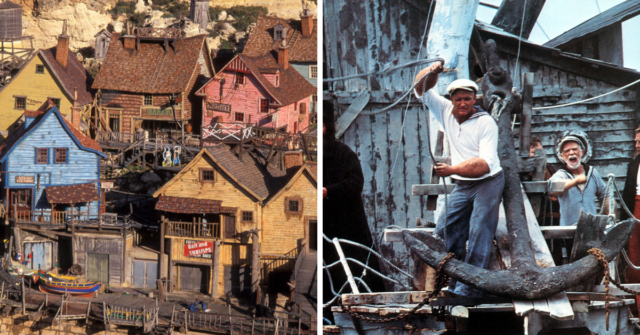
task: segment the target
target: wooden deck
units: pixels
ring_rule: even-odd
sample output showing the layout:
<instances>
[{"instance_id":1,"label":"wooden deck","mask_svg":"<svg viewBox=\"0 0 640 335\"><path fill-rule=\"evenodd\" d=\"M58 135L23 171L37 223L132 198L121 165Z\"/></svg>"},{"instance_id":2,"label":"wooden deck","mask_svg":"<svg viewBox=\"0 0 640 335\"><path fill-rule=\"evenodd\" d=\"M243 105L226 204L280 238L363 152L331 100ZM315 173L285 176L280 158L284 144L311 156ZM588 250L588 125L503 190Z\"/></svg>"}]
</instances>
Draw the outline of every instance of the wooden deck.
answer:
<instances>
[{"instance_id":1,"label":"wooden deck","mask_svg":"<svg viewBox=\"0 0 640 335\"><path fill-rule=\"evenodd\" d=\"M318 311L317 306L317 251L310 251L303 260L296 278L296 295L295 300L301 307L302 311L311 315L316 315Z\"/></svg>"}]
</instances>

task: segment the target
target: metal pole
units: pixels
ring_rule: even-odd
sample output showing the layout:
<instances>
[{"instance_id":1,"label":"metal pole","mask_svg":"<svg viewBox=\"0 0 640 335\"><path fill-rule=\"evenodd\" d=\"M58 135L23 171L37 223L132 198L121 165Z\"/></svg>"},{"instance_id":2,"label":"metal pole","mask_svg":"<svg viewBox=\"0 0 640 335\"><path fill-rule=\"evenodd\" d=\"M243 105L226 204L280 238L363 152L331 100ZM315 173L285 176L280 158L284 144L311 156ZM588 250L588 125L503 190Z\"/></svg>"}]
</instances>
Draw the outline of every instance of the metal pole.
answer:
<instances>
[{"instance_id":1,"label":"metal pole","mask_svg":"<svg viewBox=\"0 0 640 335\"><path fill-rule=\"evenodd\" d=\"M354 279L343 253L338 240L337 238L333 238L333 242L340 259L340 261L342 264L345 272L347 276L348 281L354 294L358 294L360 293Z\"/></svg>"}]
</instances>

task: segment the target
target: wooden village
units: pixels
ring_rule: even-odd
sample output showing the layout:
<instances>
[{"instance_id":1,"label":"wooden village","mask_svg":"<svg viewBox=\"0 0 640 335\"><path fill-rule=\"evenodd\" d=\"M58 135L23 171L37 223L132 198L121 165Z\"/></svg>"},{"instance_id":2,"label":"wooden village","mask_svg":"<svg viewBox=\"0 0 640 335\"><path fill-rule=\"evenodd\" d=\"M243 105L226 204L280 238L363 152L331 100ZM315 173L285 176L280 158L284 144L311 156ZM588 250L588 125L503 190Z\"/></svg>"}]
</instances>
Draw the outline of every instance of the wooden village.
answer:
<instances>
[{"instance_id":1,"label":"wooden village","mask_svg":"<svg viewBox=\"0 0 640 335\"><path fill-rule=\"evenodd\" d=\"M624 1L541 46L527 40L545 1L504 0L491 23L476 20L477 7L492 5L465 0L382 3L374 0L370 6L351 0L324 1L324 99L335 106L337 137L358 155L364 177L363 202L375 249L380 253L380 269L385 278L386 292L370 292L360 283L368 278L346 252L334 266L324 266L327 274L341 273L349 281L333 283L335 299L323 302L324 333L359 334L637 334L640 330L637 308L638 283L626 282L630 267L623 253L636 221L619 219L625 210L618 191L624 189L627 168L635 155L634 140L640 120L637 101L640 72L622 67L622 22L640 14L639 1ZM505 175L505 186L490 270L483 270L447 257L442 240L433 237L436 219L446 205L443 195L457 186L434 175L431 152L437 162L450 162L449 146L435 120L411 92L416 73L431 64L409 65L423 59L444 60L444 69L436 87L442 96L453 79L468 78L482 86L477 102L491 113L502 108L502 114L496 120L501 131L498 151ZM592 143L590 164L598 169L614 202L600 203L598 207L608 207L610 215L583 215L574 226L553 226L548 193L564 189L564 183L545 180L546 165L557 165L556 145L565 131L583 131ZM439 272L470 283L492 294L481 298L467 298L437 293L443 286ZM549 240L573 239L573 245L564 262L551 256ZM609 264L605 267L587 249L600 248ZM539 137L542 148L529 155L531 137ZM322 250L346 246L326 237ZM489 106L497 100L503 107Z\"/></svg>"},{"instance_id":2,"label":"wooden village","mask_svg":"<svg viewBox=\"0 0 640 335\"><path fill-rule=\"evenodd\" d=\"M0 3L0 211L2 227L0 282L0 333L136 333L167 334L182 332L268 334L312 334L317 332L317 145L316 134L317 22L304 7L299 21L261 15L259 21L280 20L287 26L277 34L265 27L254 44L272 38L270 47L252 47L252 54L237 53L227 64L215 70L216 52L209 52L205 34L186 38L181 28L126 27L122 34L107 28L96 35L96 57L103 62L94 79L70 49L66 22L53 49L34 49L21 31L21 6L6 0ZM207 27L209 1L192 0L190 20Z\"/></svg>"}]
</instances>

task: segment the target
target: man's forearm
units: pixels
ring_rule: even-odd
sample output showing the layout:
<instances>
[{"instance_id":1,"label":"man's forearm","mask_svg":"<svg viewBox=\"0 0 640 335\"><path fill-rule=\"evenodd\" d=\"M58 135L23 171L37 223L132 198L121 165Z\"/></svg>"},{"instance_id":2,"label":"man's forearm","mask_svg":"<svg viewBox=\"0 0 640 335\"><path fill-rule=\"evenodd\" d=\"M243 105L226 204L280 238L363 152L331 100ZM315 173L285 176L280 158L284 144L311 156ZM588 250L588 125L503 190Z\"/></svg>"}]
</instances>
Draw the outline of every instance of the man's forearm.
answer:
<instances>
[{"instance_id":1,"label":"man's forearm","mask_svg":"<svg viewBox=\"0 0 640 335\"><path fill-rule=\"evenodd\" d=\"M439 75L440 74L434 73L431 75L426 77L419 80L415 87L415 90L418 96L422 96L423 93L432 88L437 84L437 82ZM429 73L428 69L424 69L427 70L426 72L422 71L417 75L417 78L421 78L424 75ZM426 86L424 86L424 82L426 79Z\"/></svg>"},{"instance_id":2,"label":"man's forearm","mask_svg":"<svg viewBox=\"0 0 640 335\"><path fill-rule=\"evenodd\" d=\"M475 157L462 162L452 167L454 174L458 175L462 177L471 178L477 178L485 175L490 172L490 168L484 159L479 157Z\"/></svg>"}]
</instances>

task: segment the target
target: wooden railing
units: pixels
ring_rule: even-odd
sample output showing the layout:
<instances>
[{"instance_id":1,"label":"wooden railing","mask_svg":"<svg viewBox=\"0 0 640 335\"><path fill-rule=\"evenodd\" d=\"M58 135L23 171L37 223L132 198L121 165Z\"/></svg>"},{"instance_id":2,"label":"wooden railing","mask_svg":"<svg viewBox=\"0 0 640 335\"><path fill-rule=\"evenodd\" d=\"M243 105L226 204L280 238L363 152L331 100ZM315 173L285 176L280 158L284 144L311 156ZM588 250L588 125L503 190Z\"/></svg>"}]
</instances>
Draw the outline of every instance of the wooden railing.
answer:
<instances>
[{"instance_id":1,"label":"wooden railing","mask_svg":"<svg viewBox=\"0 0 640 335\"><path fill-rule=\"evenodd\" d=\"M304 316L301 318L294 314L288 313L278 313L273 317L263 317L259 318L255 317L201 312L193 312L185 310L179 311L174 310L172 317L172 326L180 326L183 331L195 330L198 331L219 332L235 334L282 334L293 335L316 334L315 325L316 320L315 316ZM309 329L309 325L314 328Z\"/></svg>"},{"instance_id":2,"label":"wooden railing","mask_svg":"<svg viewBox=\"0 0 640 335\"><path fill-rule=\"evenodd\" d=\"M246 123L217 122L212 125L207 126L202 129L203 132L202 137L203 140L233 142L239 142L248 140L255 136L255 125Z\"/></svg>"},{"instance_id":3,"label":"wooden railing","mask_svg":"<svg viewBox=\"0 0 640 335\"><path fill-rule=\"evenodd\" d=\"M282 257L261 255L261 269L263 272L260 277L264 279L263 284L268 284L268 274L275 271L280 272L289 272L294 271L296 263L296 258L298 255L298 249L297 247L282 255Z\"/></svg>"},{"instance_id":4,"label":"wooden railing","mask_svg":"<svg viewBox=\"0 0 640 335\"><path fill-rule=\"evenodd\" d=\"M158 323L158 313L159 309L158 307L138 309L127 307L111 305L106 305L103 301L103 308L104 314L103 316L105 324L137 326L144 328L144 333L150 332Z\"/></svg>"},{"instance_id":5,"label":"wooden railing","mask_svg":"<svg viewBox=\"0 0 640 335\"><path fill-rule=\"evenodd\" d=\"M129 133L115 132L109 131L97 130L96 133L96 142L128 143L132 143L137 140L143 139L145 137L144 133L134 133L136 134Z\"/></svg>"},{"instance_id":6,"label":"wooden railing","mask_svg":"<svg viewBox=\"0 0 640 335\"><path fill-rule=\"evenodd\" d=\"M76 211L70 212L72 211L25 211L13 210L13 217L16 221L16 223L37 223L57 225L65 224L72 221L89 221L89 212Z\"/></svg>"},{"instance_id":7,"label":"wooden railing","mask_svg":"<svg viewBox=\"0 0 640 335\"><path fill-rule=\"evenodd\" d=\"M166 226L165 235L168 236L204 238L220 239L221 235L220 227L220 223L211 223L191 222L171 221L167 221Z\"/></svg>"}]
</instances>

